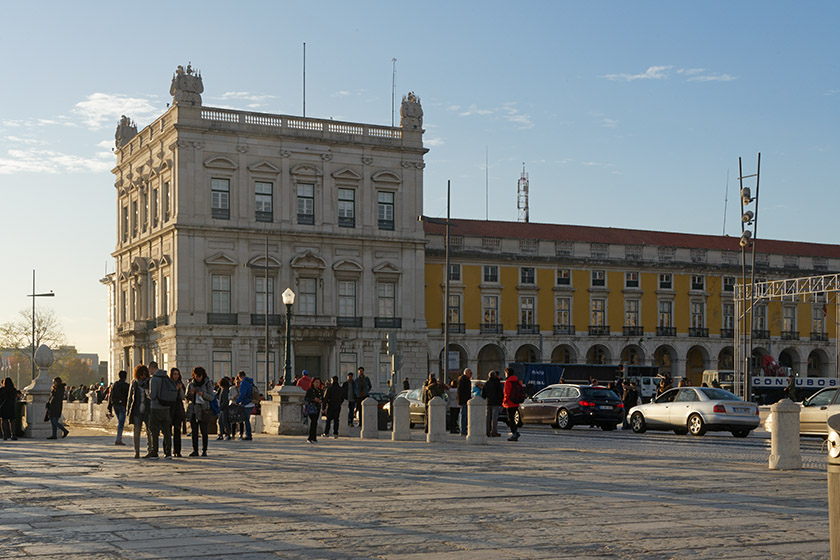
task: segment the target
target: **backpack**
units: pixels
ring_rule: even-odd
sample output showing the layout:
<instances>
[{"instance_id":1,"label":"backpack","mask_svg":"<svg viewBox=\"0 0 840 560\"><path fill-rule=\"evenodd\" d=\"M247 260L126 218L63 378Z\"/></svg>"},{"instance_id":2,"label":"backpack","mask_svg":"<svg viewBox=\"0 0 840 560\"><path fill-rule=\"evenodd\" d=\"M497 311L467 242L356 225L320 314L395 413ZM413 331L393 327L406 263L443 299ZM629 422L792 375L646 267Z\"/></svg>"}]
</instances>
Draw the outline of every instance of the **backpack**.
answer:
<instances>
[{"instance_id":1,"label":"backpack","mask_svg":"<svg viewBox=\"0 0 840 560\"><path fill-rule=\"evenodd\" d=\"M161 378L162 381L158 395L158 402L163 406L167 406L171 407L176 403L178 395L178 390L173 381L169 377Z\"/></svg>"},{"instance_id":2,"label":"backpack","mask_svg":"<svg viewBox=\"0 0 840 560\"><path fill-rule=\"evenodd\" d=\"M525 401L526 395L524 390L520 383L516 382L511 382L511 388L509 398L510 401L516 404L520 404Z\"/></svg>"}]
</instances>

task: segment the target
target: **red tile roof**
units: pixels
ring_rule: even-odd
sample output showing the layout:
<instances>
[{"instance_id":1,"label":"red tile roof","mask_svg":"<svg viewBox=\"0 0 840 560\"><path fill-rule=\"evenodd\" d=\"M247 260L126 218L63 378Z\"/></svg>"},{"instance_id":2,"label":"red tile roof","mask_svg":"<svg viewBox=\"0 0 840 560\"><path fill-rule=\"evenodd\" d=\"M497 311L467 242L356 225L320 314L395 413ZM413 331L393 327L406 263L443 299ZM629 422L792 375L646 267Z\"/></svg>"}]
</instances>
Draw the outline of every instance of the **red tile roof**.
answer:
<instances>
[{"instance_id":1,"label":"red tile roof","mask_svg":"<svg viewBox=\"0 0 840 560\"><path fill-rule=\"evenodd\" d=\"M452 218L453 227L449 233L454 236L479 237L490 237L612 244L659 246L680 248L740 251L739 237L694 234L573 225L458 219ZM840 245L763 239L758 238L756 248L759 253L840 258ZM424 229L427 234L444 235L445 225L424 222Z\"/></svg>"}]
</instances>

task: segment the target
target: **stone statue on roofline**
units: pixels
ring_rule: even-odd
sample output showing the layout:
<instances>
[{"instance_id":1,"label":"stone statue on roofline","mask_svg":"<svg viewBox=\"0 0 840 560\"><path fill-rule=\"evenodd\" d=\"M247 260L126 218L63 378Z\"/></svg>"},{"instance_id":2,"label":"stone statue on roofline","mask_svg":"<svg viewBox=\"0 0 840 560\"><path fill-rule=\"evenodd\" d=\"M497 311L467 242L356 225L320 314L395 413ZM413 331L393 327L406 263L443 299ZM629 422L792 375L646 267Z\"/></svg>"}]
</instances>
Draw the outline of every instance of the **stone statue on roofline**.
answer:
<instances>
[{"instance_id":1,"label":"stone statue on roofline","mask_svg":"<svg viewBox=\"0 0 840 560\"><path fill-rule=\"evenodd\" d=\"M135 137L138 133L136 124L132 122L127 116L122 115L116 129L115 136L115 147L119 149Z\"/></svg>"},{"instance_id":2,"label":"stone statue on roofline","mask_svg":"<svg viewBox=\"0 0 840 560\"><path fill-rule=\"evenodd\" d=\"M191 63L188 63L186 70L181 64L177 67L172 79L170 93L173 97L173 104L185 104L202 105L201 93L203 93L203 82L200 73L192 68Z\"/></svg>"},{"instance_id":3,"label":"stone statue on roofline","mask_svg":"<svg viewBox=\"0 0 840 560\"><path fill-rule=\"evenodd\" d=\"M422 125L423 111L420 102L420 98L410 91L407 95L403 96L400 111L401 118L400 125L402 128L415 129L422 129Z\"/></svg>"}]
</instances>

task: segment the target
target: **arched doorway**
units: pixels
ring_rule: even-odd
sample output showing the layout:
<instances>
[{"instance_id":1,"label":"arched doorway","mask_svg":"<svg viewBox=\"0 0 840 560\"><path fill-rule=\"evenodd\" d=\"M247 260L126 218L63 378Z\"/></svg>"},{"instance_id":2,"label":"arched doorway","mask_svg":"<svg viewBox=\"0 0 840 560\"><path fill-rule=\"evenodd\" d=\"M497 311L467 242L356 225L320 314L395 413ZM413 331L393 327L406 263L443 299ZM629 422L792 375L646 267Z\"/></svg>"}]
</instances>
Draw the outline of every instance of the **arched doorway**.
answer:
<instances>
[{"instance_id":1,"label":"arched doorway","mask_svg":"<svg viewBox=\"0 0 840 560\"><path fill-rule=\"evenodd\" d=\"M628 365L644 365L645 356L644 351L637 345L632 344L627 346L621 351L620 358L621 364Z\"/></svg>"},{"instance_id":2,"label":"arched doorway","mask_svg":"<svg viewBox=\"0 0 840 560\"><path fill-rule=\"evenodd\" d=\"M762 347L755 347L752 352L752 375L764 375L763 366L763 358L769 354L768 350Z\"/></svg>"},{"instance_id":3,"label":"arched doorway","mask_svg":"<svg viewBox=\"0 0 840 560\"><path fill-rule=\"evenodd\" d=\"M654 365L659 368L659 374L663 375L667 374L673 376L673 370L676 359L676 354L673 348L667 345L664 345L657 348L654 353Z\"/></svg>"},{"instance_id":4,"label":"arched doorway","mask_svg":"<svg viewBox=\"0 0 840 560\"><path fill-rule=\"evenodd\" d=\"M699 386L702 382L702 374L705 369L708 369L709 358L707 350L701 346L693 346L688 350L686 357L686 369L685 374L692 386Z\"/></svg>"},{"instance_id":5,"label":"arched doorway","mask_svg":"<svg viewBox=\"0 0 840 560\"><path fill-rule=\"evenodd\" d=\"M534 345L526 344L518 348L515 354L515 362L528 362L532 363L540 361L538 349Z\"/></svg>"},{"instance_id":6,"label":"arched doorway","mask_svg":"<svg viewBox=\"0 0 840 560\"><path fill-rule=\"evenodd\" d=\"M488 379L490 371L494 370L503 372L505 366L504 353L502 348L495 344L487 344L479 350L477 361L477 371L475 372L477 379Z\"/></svg>"},{"instance_id":7,"label":"arched doorway","mask_svg":"<svg viewBox=\"0 0 840 560\"><path fill-rule=\"evenodd\" d=\"M611 361L611 357L608 348L603 345L597 344L589 348L586 355L586 364L609 364Z\"/></svg>"},{"instance_id":8,"label":"arched doorway","mask_svg":"<svg viewBox=\"0 0 840 560\"><path fill-rule=\"evenodd\" d=\"M443 348L439 354L439 365L438 370L439 378L447 383L456 378L468 365L468 359L466 350L460 345L450 343L449 348L450 357L448 367L449 369L446 375L443 375ZM457 351L457 368L454 355Z\"/></svg>"},{"instance_id":9,"label":"arched doorway","mask_svg":"<svg viewBox=\"0 0 840 560\"><path fill-rule=\"evenodd\" d=\"M786 348L780 352L778 360L780 366L790 368L795 372L799 369L799 353L793 348Z\"/></svg>"},{"instance_id":10,"label":"arched doorway","mask_svg":"<svg viewBox=\"0 0 840 560\"><path fill-rule=\"evenodd\" d=\"M822 349L816 349L809 354L807 364L807 377L828 377L828 370L829 362L827 354Z\"/></svg>"},{"instance_id":11,"label":"arched doorway","mask_svg":"<svg viewBox=\"0 0 840 560\"><path fill-rule=\"evenodd\" d=\"M734 352L733 347L729 346L722 349L718 355L717 368L719 370L734 370Z\"/></svg>"},{"instance_id":12,"label":"arched doorway","mask_svg":"<svg viewBox=\"0 0 840 560\"><path fill-rule=\"evenodd\" d=\"M554 348L552 352L551 359L552 363L570 364L577 363L577 354L575 349L571 346L567 344L563 344Z\"/></svg>"}]
</instances>

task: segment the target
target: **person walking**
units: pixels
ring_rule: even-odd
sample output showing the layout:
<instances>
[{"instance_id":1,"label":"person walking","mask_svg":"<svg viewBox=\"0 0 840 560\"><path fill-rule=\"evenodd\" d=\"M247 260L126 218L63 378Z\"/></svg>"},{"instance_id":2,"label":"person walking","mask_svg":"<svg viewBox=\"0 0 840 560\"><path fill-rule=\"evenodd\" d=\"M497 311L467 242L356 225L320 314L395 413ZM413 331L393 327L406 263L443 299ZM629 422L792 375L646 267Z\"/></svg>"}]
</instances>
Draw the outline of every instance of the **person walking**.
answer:
<instances>
[{"instance_id":1,"label":"person walking","mask_svg":"<svg viewBox=\"0 0 840 560\"><path fill-rule=\"evenodd\" d=\"M342 384L343 398L348 401L348 415L347 420L348 426L353 428L357 397L357 391L353 373L351 372L347 374L347 381Z\"/></svg>"},{"instance_id":2,"label":"person walking","mask_svg":"<svg viewBox=\"0 0 840 560\"><path fill-rule=\"evenodd\" d=\"M629 383L625 383L622 397L623 409L623 416L622 429L624 430L631 429L628 420L628 413L630 409L636 406L639 400L639 395L635 381L630 381Z\"/></svg>"},{"instance_id":3,"label":"person walking","mask_svg":"<svg viewBox=\"0 0 840 560\"><path fill-rule=\"evenodd\" d=\"M503 399L503 388L500 380L498 371L494 370L489 373L489 377L482 390L482 396L486 401L487 406L486 423L486 431L488 437L501 437L497 430L497 425L499 412Z\"/></svg>"},{"instance_id":4,"label":"person walking","mask_svg":"<svg viewBox=\"0 0 840 560\"><path fill-rule=\"evenodd\" d=\"M158 363L152 360L149 364L149 370L154 372L150 379L150 415L149 426L151 434L151 446L147 458L157 459L159 455L159 440L162 432L163 436L163 449L165 458L172 459L172 427L171 423L172 409L177 399L178 391L164 369L158 369Z\"/></svg>"},{"instance_id":5,"label":"person walking","mask_svg":"<svg viewBox=\"0 0 840 560\"><path fill-rule=\"evenodd\" d=\"M505 373L506 377L504 385L502 406L505 410L508 420L508 424L511 431L511 436L507 439L510 441L518 441L520 434L518 428L517 415L516 413L520 404L525 401L525 392L519 380L511 368L506 368Z\"/></svg>"},{"instance_id":6,"label":"person walking","mask_svg":"<svg viewBox=\"0 0 840 560\"><path fill-rule=\"evenodd\" d=\"M252 431L250 418L254 410L255 404L258 400L257 390L255 386L252 378L246 376L245 371L239 371L237 378L237 383L239 388L239 392L236 403L244 408L245 418L244 426L246 433L245 437L240 436L240 440L252 440Z\"/></svg>"},{"instance_id":7,"label":"person walking","mask_svg":"<svg viewBox=\"0 0 840 560\"><path fill-rule=\"evenodd\" d=\"M177 390L177 395L176 400L171 409L172 447L174 457L181 457L182 443L182 427L185 421L186 417L184 406L184 402L186 391L182 378L182 374L178 368L171 368L169 377Z\"/></svg>"},{"instance_id":8,"label":"person walking","mask_svg":"<svg viewBox=\"0 0 840 560\"><path fill-rule=\"evenodd\" d=\"M124 369L118 372L118 380L111 385L108 395L108 415L115 414L118 421L116 438L115 443L116 447L125 445L122 439L126 417L126 410L129 391L129 385L127 381L127 373Z\"/></svg>"},{"instance_id":9,"label":"person walking","mask_svg":"<svg viewBox=\"0 0 840 560\"><path fill-rule=\"evenodd\" d=\"M312 444L317 443L318 420L320 416L323 405L323 397L322 384L319 378L315 378L310 385L309 389L305 392L304 403L305 412L309 420L309 433L307 441Z\"/></svg>"},{"instance_id":10,"label":"person walking","mask_svg":"<svg viewBox=\"0 0 840 560\"><path fill-rule=\"evenodd\" d=\"M473 372L470 368L465 368L458 381L457 390L457 401L460 408L460 435L466 436L468 429L468 409L467 411L468 402L472 396L472 382L471 380Z\"/></svg>"},{"instance_id":11,"label":"person walking","mask_svg":"<svg viewBox=\"0 0 840 560\"><path fill-rule=\"evenodd\" d=\"M338 425L340 418L341 405L344 400L343 391L339 381L338 376L333 376L331 383L325 391L324 400L326 419L326 423L324 437L329 437L331 422L333 427L333 437L338 439Z\"/></svg>"},{"instance_id":12,"label":"person walking","mask_svg":"<svg viewBox=\"0 0 840 560\"><path fill-rule=\"evenodd\" d=\"M50 394L46 406L46 415L49 419L52 425L52 435L46 439L57 439L57 431L60 427L63 433L61 437L65 438L70 432L61 424L60 419L62 413L65 390L65 385L60 377L56 377L53 382Z\"/></svg>"},{"instance_id":13,"label":"person walking","mask_svg":"<svg viewBox=\"0 0 840 560\"><path fill-rule=\"evenodd\" d=\"M231 440L230 409L230 393L231 381L226 375L219 382L219 388L217 394L217 399L219 403L220 412L218 418L218 440Z\"/></svg>"},{"instance_id":14,"label":"person walking","mask_svg":"<svg viewBox=\"0 0 840 560\"><path fill-rule=\"evenodd\" d=\"M201 456L206 457L208 444L208 426L210 418L210 402L215 396L213 385L207 376L206 370L200 366L193 368L192 377L187 390L187 399L188 403L187 417L191 426L191 433L193 452L188 456L193 457L199 456L198 445L199 431L201 436L202 446Z\"/></svg>"},{"instance_id":15,"label":"person walking","mask_svg":"<svg viewBox=\"0 0 840 560\"><path fill-rule=\"evenodd\" d=\"M133 425L133 442L135 454L135 459L140 458L139 449L140 436L142 432L143 425L145 422L147 435L147 453L149 449L149 413L148 390L149 385L148 378L148 368L142 364L135 367L133 374L133 380L130 386L127 404L127 414L129 423Z\"/></svg>"},{"instance_id":16,"label":"person walking","mask_svg":"<svg viewBox=\"0 0 840 560\"><path fill-rule=\"evenodd\" d=\"M18 439L15 433L16 419L16 404L18 400L17 391L10 376L3 380L2 388L0 386L0 431L2 431L3 440L16 440Z\"/></svg>"},{"instance_id":17,"label":"person walking","mask_svg":"<svg viewBox=\"0 0 840 560\"><path fill-rule=\"evenodd\" d=\"M306 392L309 388L313 380L308 374L308 370L303 370L302 374L296 381L296 385L302 389Z\"/></svg>"},{"instance_id":18,"label":"person walking","mask_svg":"<svg viewBox=\"0 0 840 560\"><path fill-rule=\"evenodd\" d=\"M368 397L370 392L372 389L372 385L370 379L365 374L365 367L359 367L357 371L356 386L356 393L357 397L356 402L356 411L358 415L360 428L362 425L362 402Z\"/></svg>"}]
</instances>

